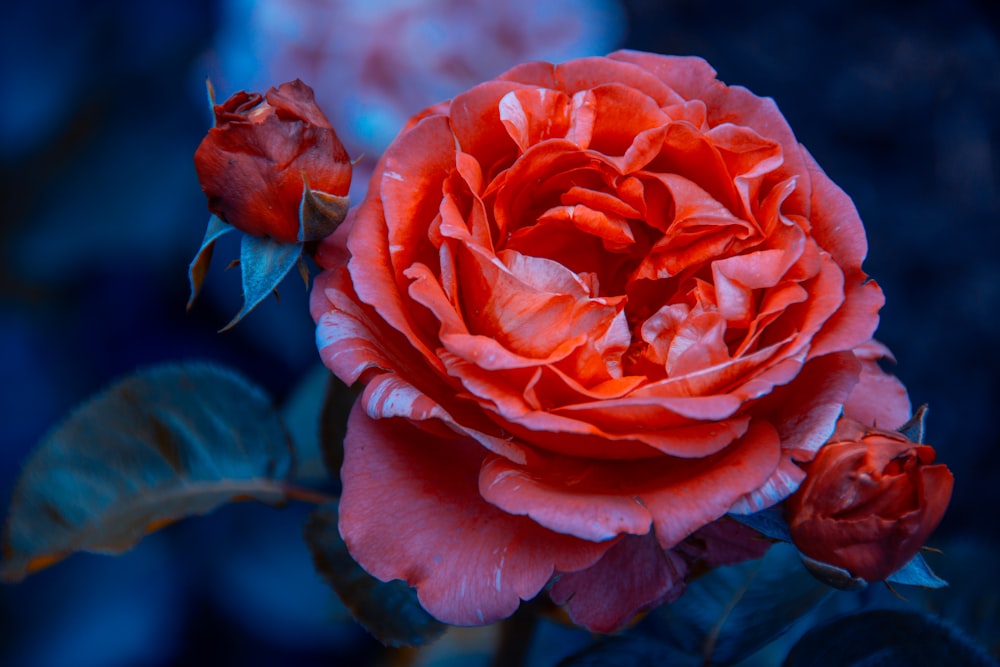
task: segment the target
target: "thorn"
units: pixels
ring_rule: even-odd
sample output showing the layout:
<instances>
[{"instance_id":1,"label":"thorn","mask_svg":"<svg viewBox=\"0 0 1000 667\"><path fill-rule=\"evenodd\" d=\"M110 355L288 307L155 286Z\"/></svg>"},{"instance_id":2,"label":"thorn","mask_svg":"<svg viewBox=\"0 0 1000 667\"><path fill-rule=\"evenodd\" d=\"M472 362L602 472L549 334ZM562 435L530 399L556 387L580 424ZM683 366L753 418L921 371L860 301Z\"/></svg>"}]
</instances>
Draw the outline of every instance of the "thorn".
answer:
<instances>
[{"instance_id":1,"label":"thorn","mask_svg":"<svg viewBox=\"0 0 1000 667\"><path fill-rule=\"evenodd\" d=\"M205 81L207 93L210 104L214 107L216 103L215 89L210 79L210 77L206 77Z\"/></svg>"},{"instance_id":2,"label":"thorn","mask_svg":"<svg viewBox=\"0 0 1000 667\"><path fill-rule=\"evenodd\" d=\"M238 259L233 259L225 268L226 272L227 271L235 267L240 265L240 260Z\"/></svg>"},{"instance_id":3,"label":"thorn","mask_svg":"<svg viewBox=\"0 0 1000 667\"><path fill-rule=\"evenodd\" d=\"M909 602L909 600L903 596L887 581L882 581L885 585L890 591L891 593L899 599L904 602Z\"/></svg>"},{"instance_id":4,"label":"thorn","mask_svg":"<svg viewBox=\"0 0 1000 667\"><path fill-rule=\"evenodd\" d=\"M241 310L229 323L222 328L217 331L217 334L221 334L226 332L233 328L236 324L240 322L245 313Z\"/></svg>"},{"instance_id":5,"label":"thorn","mask_svg":"<svg viewBox=\"0 0 1000 667\"><path fill-rule=\"evenodd\" d=\"M929 552L942 555L945 554L943 550L937 548L926 546L922 546L921 551Z\"/></svg>"},{"instance_id":6,"label":"thorn","mask_svg":"<svg viewBox=\"0 0 1000 667\"><path fill-rule=\"evenodd\" d=\"M307 291L309 288L309 269L304 259L300 257L297 263L301 277L302 277Z\"/></svg>"},{"instance_id":7,"label":"thorn","mask_svg":"<svg viewBox=\"0 0 1000 667\"><path fill-rule=\"evenodd\" d=\"M360 163L365 156L364 152L357 157L353 160L351 162L352 167L355 166Z\"/></svg>"},{"instance_id":8,"label":"thorn","mask_svg":"<svg viewBox=\"0 0 1000 667\"><path fill-rule=\"evenodd\" d=\"M277 288L276 288L271 292L274 296L277 303L280 304L280 296L279 292Z\"/></svg>"}]
</instances>

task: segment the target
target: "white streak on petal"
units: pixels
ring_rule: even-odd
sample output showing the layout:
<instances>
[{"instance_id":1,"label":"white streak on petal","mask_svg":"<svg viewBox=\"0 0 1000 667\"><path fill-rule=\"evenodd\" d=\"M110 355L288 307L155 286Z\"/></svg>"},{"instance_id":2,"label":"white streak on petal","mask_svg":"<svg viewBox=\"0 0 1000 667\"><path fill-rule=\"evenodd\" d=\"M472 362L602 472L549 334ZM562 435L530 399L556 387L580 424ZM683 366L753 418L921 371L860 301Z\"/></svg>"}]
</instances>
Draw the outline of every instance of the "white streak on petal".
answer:
<instances>
[{"instance_id":1,"label":"white streak on petal","mask_svg":"<svg viewBox=\"0 0 1000 667\"><path fill-rule=\"evenodd\" d=\"M782 458L778 467L768 480L759 488L739 498L729 509L731 513L748 515L772 506L783 500L796 491L805 476L804 472L788 458Z\"/></svg>"}]
</instances>

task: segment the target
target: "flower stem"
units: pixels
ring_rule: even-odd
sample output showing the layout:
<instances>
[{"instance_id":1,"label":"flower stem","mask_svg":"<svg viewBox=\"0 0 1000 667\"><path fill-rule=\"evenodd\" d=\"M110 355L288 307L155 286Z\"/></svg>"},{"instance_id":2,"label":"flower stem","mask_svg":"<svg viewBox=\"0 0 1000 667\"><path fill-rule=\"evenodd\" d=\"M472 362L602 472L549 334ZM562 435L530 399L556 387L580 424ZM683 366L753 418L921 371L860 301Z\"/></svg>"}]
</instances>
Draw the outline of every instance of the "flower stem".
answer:
<instances>
[{"instance_id":1,"label":"flower stem","mask_svg":"<svg viewBox=\"0 0 1000 667\"><path fill-rule=\"evenodd\" d=\"M523 604L520 610L500 624L496 651L491 662L492 667L517 667L525 665L538 619L538 614L533 602Z\"/></svg>"}]
</instances>

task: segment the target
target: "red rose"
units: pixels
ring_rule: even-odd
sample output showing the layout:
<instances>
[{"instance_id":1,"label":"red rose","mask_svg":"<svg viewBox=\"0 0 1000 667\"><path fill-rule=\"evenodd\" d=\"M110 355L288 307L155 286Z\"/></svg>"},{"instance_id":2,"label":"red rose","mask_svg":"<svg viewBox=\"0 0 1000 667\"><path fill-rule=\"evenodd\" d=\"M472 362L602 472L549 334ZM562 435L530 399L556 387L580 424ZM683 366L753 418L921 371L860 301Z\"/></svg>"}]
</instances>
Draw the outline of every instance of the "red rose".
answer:
<instances>
[{"instance_id":1,"label":"red rose","mask_svg":"<svg viewBox=\"0 0 1000 667\"><path fill-rule=\"evenodd\" d=\"M704 60L623 51L607 57L522 65L414 117L383 155L364 201L319 249L318 261L329 269L316 280L311 305L322 359L344 382L368 385L351 416L345 445L340 530L357 561L378 578L409 581L430 613L452 624L488 623L508 615L560 573L568 573L552 592L579 624L612 631L637 611L676 596L686 570L675 547L728 512L753 512L787 498L804 476L794 461L809 460L829 437L853 387L869 396L876 378L901 389L871 417L899 424L907 417L905 390L878 370L870 342L884 296L861 270L867 239L853 204L801 147L772 101L721 83Z\"/></svg>"},{"instance_id":2,"label":"red rose","mask_svg":"<svg viewBox=\"0 0 1000 667\"><path fill-rule=\"evenodd\" d=\"M314 239L299 238L299 208L304 193L304 177L312 190L338 196L347 195L351 178L351 166L347 153L329 122L315 103L312 88L296 80L270 89L263 97L258 93L239 92L220 105L213 106L217 125L208 132L195 153L195 167L210 210L226 222L250 235L270 237L277 241L288 243Z\"/></svg>"},{"instance_id":3,"label":"red rose","mask_svg":"<svg viewBox=\"0 0 1000 667\"><path fill-rule=\"evenodd\" d=\"M912 559L941 521L949 502L954 478L945 464L934 464L935 452L930 446L911 442L899 433L871 428L845 417L840 422L832 439L805 468L807 475L799 490L788 499L786 509L792 538L799 550L812 559L847 570L852 575L870 582L885 579Z\"/></svg>"}]
</instances>

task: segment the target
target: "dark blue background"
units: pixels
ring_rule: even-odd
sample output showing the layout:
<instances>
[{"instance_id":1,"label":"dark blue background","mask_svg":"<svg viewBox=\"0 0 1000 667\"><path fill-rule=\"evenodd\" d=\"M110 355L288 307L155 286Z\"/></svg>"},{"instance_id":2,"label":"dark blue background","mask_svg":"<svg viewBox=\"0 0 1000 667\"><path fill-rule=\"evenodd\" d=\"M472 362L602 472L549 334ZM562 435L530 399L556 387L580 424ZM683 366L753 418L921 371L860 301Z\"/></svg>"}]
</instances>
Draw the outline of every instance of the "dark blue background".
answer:
<instances>
[{"instance_id":1,"label":"dark blue background","mask_svg":"<svg viewBox=\"0 0 1000 667\"><path fill-rule=\"evenodd\" d=\"M269 302L227 335L214 333L237 310L238 276L220 269L237 251L235 243L221 244L207 294L188 315L186 265L197 249L207 216L190 157L211 121L203 95L203 55L220 23L218 6L199 0L156 3L35 0L0 9L0 187L2 206L0 281L0 495L5 503L21 462L32 445L74 405L116 377L152 362L205 358L232 365L282 398L316 360L305 292L293 282L283 287L281 305ZM981 610L956 610L952 616L997 653L1000 598L995 571L1000 545L995 511L1000 503L1000 448L997 435L1000 307L1000 13L994 3L959 0L903 4L855 1L774 2L763 10L752 3L628 0L627 48L705 57L724 81L775 98L802 143L854 200L869 231L870 251L866 268L888 295L878 336L897 354L897 372L916 403L930 403L929 440L956 475L952 507L932 542L952 552L951 570L965 571L943 608L961 608L972 587ZM17 665L328 664L337 657L360 660L375 644L350 624L315 576L298 535L305 507L278 511L243 505L171 528L120 559L80 555L17 586L0 587L0 663Z\"/></svg>"}]
</instances>

